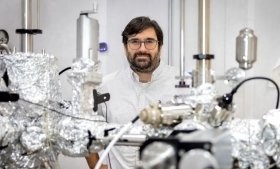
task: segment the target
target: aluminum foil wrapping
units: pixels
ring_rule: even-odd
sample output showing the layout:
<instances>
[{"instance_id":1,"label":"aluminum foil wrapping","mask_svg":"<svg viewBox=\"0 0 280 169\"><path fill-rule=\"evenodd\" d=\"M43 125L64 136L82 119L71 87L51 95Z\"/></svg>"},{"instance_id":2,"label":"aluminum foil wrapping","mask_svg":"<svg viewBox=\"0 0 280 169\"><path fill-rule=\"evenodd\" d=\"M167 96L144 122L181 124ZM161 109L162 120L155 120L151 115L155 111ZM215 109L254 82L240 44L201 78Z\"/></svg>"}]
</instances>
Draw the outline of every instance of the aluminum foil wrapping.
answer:
<instances>
[{"instance_id":1,"label":"aluminum foil wrapping","mask_svg":"<svg viewBox=\"0 0 280 169\"><path fill-rule=\"evenodd\" d=\"M44 102L50 100L59 100L60 97L59 90L60 85L59 84L57 68L56 63L57 59L52 55L27 53L18 53L10 55L5 55L3 60L5 64L8 74L10 80L9 89L14 92L20 94L20 98L30 101L34 103Z\"/></svg>"},{"instance_id":2,"label":"aluminum foil wrapping","mask_svg":"<svg viewBox=\"0 0 280 169\"><path fill-rule=\"evenodd\" d=\"M262 147L267 155L273 159L278 167L280 167L280 120L279 122L280 116L280 109L274 109L272 110L271 110L264 115L261 121L262 128L261 137Z\"/></svg>"},{"instance_id":3,"label":"aluminum foil wrapping","mask_svg":"<svg viewBox=\"0 0 280 169\"><path fill-rule=\"evenodd\" d=\"M98 73L99 63L96 63L89 59L85 58L80 58L76 60L75 60L72 66L72 71L69 76L69 80L72 86L73 90L72 103L73 109L73 113L83 115L89 114L92 115L97 115L96 113L92 114L93 104L94 103L93 96L93 89L94 89L101 83L102 79L102 77L100 73Z\"/></svg>"},{"instance_id":4,"label":"aluminum foil wrapping","mask_svg":"<svg viewBox=\"0 0 280 169\"><path fill-rule=\"evenodd\" d=\"M1 125L1 147L0 166L4 168L46 168L52 166L56 163L57 153L52 147L49 135L51 125L47 125L51 123L47 117L53 112L46 107L50 101L54 102L60 99L58 75L56 64L56 58L53 56L38 54L33 54L17 53L12 55L6 55L1 58L1 65L5 65L4 66L9 78L9 86L4 90L16 93L20 94L20 99L18 102L8 103L1 103L0 113ZM4 68L1 67L1 73ZM1 91L3 90L2 86Z\"/></svg>"},{"instance_id":5,"label":"aluminum foil wrapping","mask_svg":"<svg viewBox=\"0 0 280 169\"><path fill-rule=\"evenodd\" d=\"M62 153L63 154L68 156L79 157L85 156L91 152L97 152L102 150L104 145L100 142L96 141L93 139L93 143L89 144L89 138L102 138L104 137L104 132L107 127L105 121L101 122L102 121L96 121L77 119L69 117L67 118L62 118L57 124L57 125L54 130L54 136L53 136L56 140L55 145ZM95 147L90 147L93 145Z\"/></svg>"},{"instance_id":6,"label":"aluminum foil wrapping","mask_svg":"<svg viewBox=\"0 0 280 169\"><path fill-rule=\"evenodd\" d=\"M259 120L241 119L236 119L231 122L230 127L232 135L232 141L233 149L232 156L236 159L238 160L238 167L241 169L245 169L249 168L254 169L265 169L269 168L270 164L270 161L263 148L262 149L261 134L262 128Z\"/></svg>"},{"instance_id":7,"label":"aluminum foil wrapping","mask_svg":"<svg viewBox=\"0 0 280 169\"><path fill-rule=\"evenodd\" d=\"M6 70L5 64L3 59L3 55L0 54L0 77L3 77L4 74ZM4 83L4 80L1 78L0 81L0 88L3 92L3 88L4 90L6 86Z\"/></svg>"},{"instance_id":8,"label":"aluminum foil wrapping","mask_svg":"<svg viewBox=\"0 0 280 169\"><path fill-rule=\"evenodd\" d=\"M15 112L20 112L21 110L18 104L13 102L10 102L6 103L0 102L0 147L4 147L17 141L18 138L21 132L24 128L27 122L26 123L25 117L19 114L19 115ZM1 164L1 159L0 162Z\"/></svg>"},{"instance_id":9,"label":"aluminum foil wrapping","mask_svg":"<svg viewBox=\"0 0 280 169\"><path fill-rule=\"evenodd\" d=\"M103 117L97 115L92 109L94 101L92 98L92 90L101 82L101 78L97 71L98 64L83 58L74 62L73 70L70 76L70 80L73 87L73 97L72 102L65 102L61 101L60 87L55 57L49 55L17 53L12 55L5 55L0 58L0 76L7 70L10 81L8 88L4 83L0 83L1 90L9 91L19 93L21 99L17 102L9 103L0 103L0 168L11 169L19 168L24 169L59 168L57 161L58 154L62 153L69 156L80 157L85 156L89 153L101 151L107 143L105 138L105 131L112 128L117 128L110 134L115 135L122 126L115 124L106 124ZM272 157L280 167L279 159L280 155L279 150L279 134L280 122L276 120L280 118L279 110L273 110L266 114L261 121L257 120L243 120L237 119L232 121L229 125L232 133L233 147L233 152L232 156L238 160L239 168L264 169L269 168L270 162L268 157ZM197 103L201 103L205 106L202 113L211 111L211 107L215 95L212 86L204 86L204 88L199 88L187 102L192 105ZM164 137L169 135L173 130L169 128L154 129L149 126L134 126L127 134L134 135L132 134L146 135L150 137ZM185 129L194 128L199 129L208 128L209 126L187 119L181 124L175 127L175 129Z\"/></svg>"}]
</instances>

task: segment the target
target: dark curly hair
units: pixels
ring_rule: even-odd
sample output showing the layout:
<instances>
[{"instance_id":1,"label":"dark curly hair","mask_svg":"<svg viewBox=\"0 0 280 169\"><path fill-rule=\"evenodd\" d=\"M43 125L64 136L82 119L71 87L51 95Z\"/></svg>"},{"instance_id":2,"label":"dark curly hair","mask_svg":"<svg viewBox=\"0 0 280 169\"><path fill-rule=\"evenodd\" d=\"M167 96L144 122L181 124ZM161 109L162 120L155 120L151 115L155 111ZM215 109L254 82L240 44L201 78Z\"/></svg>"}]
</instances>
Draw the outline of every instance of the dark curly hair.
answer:
<instances>
[{"instance_id":1,"label":"dark curly hair","mask_svg":"<svg viewBox=\"0 0 280 169\"><path fill-rule=\"evenodd\" d=\"M146 29L151 27L154 28L155 31L157 36L157 40L159 41L159 45L162 46L163 44L163 34L162 30L158 24L155 20L151 20L149 17L141 16L133 19L129 22L125 28L122 33L122 41L126 46L129 37L132 35L140 33Z\"/></svg>"}]
</instances>

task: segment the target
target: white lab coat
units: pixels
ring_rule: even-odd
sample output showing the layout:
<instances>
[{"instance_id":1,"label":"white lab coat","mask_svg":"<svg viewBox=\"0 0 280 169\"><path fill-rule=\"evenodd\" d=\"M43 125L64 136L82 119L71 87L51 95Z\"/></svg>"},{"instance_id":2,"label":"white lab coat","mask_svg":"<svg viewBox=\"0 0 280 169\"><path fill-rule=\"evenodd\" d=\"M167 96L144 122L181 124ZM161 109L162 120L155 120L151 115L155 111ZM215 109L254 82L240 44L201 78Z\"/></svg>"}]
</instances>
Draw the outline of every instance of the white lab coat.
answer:
<instances>
[{"instance_id":1,"label":"white lab coat","mask_svg":"<svg viewBox=\"0 0 280 169\"><path fill-rule=\"evenodd\" d=\"M151 81L147 83L143 83L139 82L138 75L132 71L129 67L123 70L115 72L106 76L98 92L102 93L106 92L110 93L110 100L106 103L107 105L102 104L102 113L109 123L125 124L129 122L137 116L142 109L146 107L151 103L157 103L159 100L164 101L170 100L176 93L175 85L180 81L174 78L178 75L178 71L174 68L163 63L161 63L157 69L153 72ZM110 162L113 169L125 169L125 167L120 163L125 162L129 168L135 168L138 162L139 156L139 147L123 146L115 146L109 154ZM140 125L143 123L139 120L136 124Z\"/></svg>"}]
</instances>

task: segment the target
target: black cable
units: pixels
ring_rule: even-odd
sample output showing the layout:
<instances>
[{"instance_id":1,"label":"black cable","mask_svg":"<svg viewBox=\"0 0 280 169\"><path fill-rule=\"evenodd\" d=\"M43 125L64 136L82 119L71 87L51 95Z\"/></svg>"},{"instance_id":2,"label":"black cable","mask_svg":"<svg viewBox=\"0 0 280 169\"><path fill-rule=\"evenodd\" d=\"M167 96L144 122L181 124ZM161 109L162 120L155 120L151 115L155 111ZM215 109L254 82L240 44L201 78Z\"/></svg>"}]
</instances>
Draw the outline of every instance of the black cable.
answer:
<instances>
[{"instance_id":1,"label":"black cable","mask_svg":"<svg viewBox=\"0 0 280 169\"><path fill-rule=\"evenodd\" d=\"M260 79L261 80L267 80L274 84L276 88L277 92L277 96L276 109L278 109L279 105L279 100L280 94L279 87L276 82L269 78L265 77L254 77L246 79L241 82L235 87L233 88L230 94L232 96L236 93L240 86L246 82L252 80Z\"/></svg>"},{"instance_id":2,"label":"black cable","mask_svg":"<svg viewBox=\"0 0 280 169\"><path fill-rule=\"evenodd\" d=\"M36 103L20 98L19 100L21 100L27 103L35 105L43 108L54 112L63 116L74 118L80 120L84 120L94 122L105 122L102 120L93 120L80 117L70 115L66 114L64 114L64 113L48 107L47 106Z\"/></svg>"},{"instance_id":3,"label":"black cable","mask_svg":"<svg viewBox=\"0 0 280 169\"><path fill-rule=\"evenodd\" d=\"M131 120L132 124L136 122L139 118L139 115L137 115L132 121Z\"/></svg>"},{"instance_id":4,"label":"black cable","mask_svg":"<svg viewBox=\"0 0 280 169\"><path fill-rule=\"evenodd\" d=\"M64 69L59 72L59 76L60 75L66 71L71 69L71 67L68 67Z\"/></svg>"}]
</instances>

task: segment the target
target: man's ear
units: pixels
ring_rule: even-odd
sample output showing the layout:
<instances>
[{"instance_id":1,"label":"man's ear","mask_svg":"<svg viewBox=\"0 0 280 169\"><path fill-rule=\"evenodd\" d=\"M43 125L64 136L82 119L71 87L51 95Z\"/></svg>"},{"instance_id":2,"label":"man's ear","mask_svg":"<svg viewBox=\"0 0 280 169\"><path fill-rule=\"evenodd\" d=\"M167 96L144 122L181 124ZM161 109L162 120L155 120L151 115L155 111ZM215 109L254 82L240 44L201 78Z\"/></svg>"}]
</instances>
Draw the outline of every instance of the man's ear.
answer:
<instances>
[{"instance_id":1,"label":"man's ear","mask_svg":"<svg viewBox=\"0 0 280 169\"><path fill-rule=\"evenodd\" d=\"M123 44L123 46L126 56L128 52L128 48L127 44Z\"/></svg>"},{"instance_id":2,"label":"man's ear","mask_svg":"<svg viewBox=\"0 0 280 169\"><path fill-rule=\"evenodd\" d=\"M161 55L162 47L164 45L162 45L158 47L159 54Z\"/></svg>"}]
</instances>

